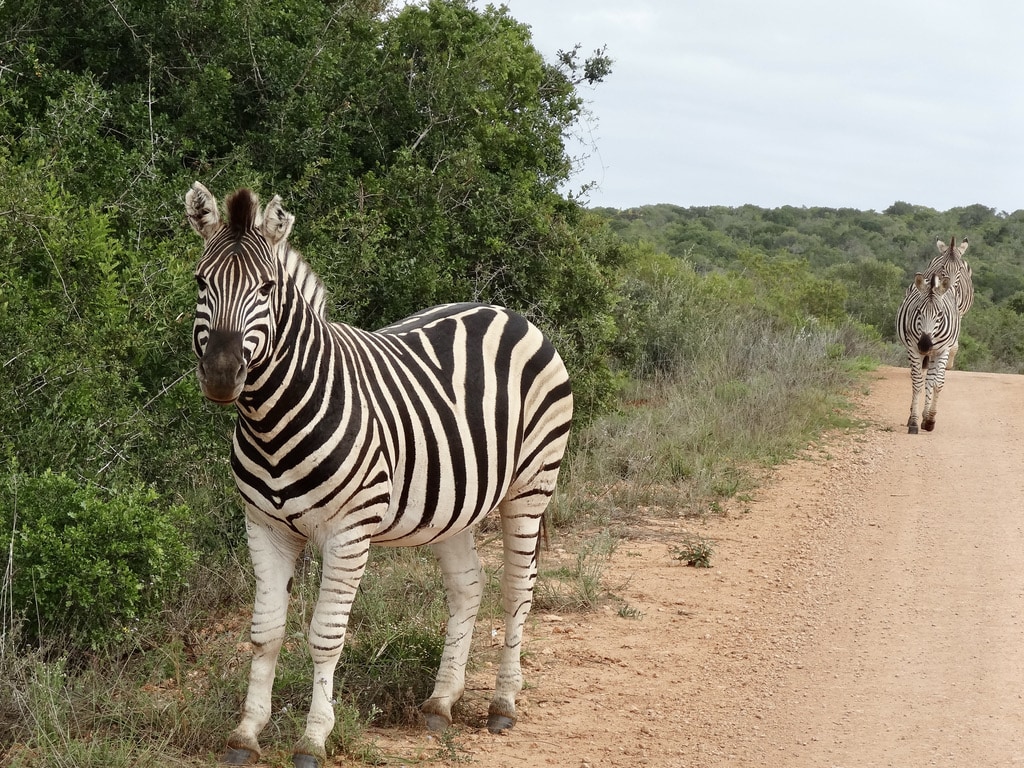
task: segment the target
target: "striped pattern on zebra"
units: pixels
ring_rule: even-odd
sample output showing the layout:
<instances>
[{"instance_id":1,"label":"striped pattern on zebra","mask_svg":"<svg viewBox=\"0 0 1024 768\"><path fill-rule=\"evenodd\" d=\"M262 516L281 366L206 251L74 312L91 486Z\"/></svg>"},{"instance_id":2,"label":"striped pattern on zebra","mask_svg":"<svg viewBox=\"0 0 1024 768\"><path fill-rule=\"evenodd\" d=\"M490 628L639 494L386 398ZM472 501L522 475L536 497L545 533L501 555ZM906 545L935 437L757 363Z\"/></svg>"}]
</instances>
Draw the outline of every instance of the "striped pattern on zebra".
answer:
<instances>
[{"instance_id":1,"label":"striped pattern on zebra","mask_svg":"<svg viewBox=\"0 0 1024 768\"><path fill-rule=\"evenodd\" d=\"M974 291L972 277L972 269L964 257L969 245L968 238L964 237L958 247L954 234L948 244L937 238L936 245L939 254L933 258L924 274L927 279L936 274L945 273L951 277L951 288L954 294L960 318L964 317L973 304L974 298ZM958 337L950 349L947 369L952 371L959 346Z\"/></svg>"},{"instance_id":2,"label":"striped pattern on zebra","mask_svg":"<svg viewBox=\"0 0 1024 768\"><path fill-rule=\"evenodd\" d=\"M226 222L209 190L196 181L186 195L187 219L205 243L196 271L199 292L193 334L199 384L208 400L237 406L237 419L231 454L232 472L245 503L248 538L257 585L251 632L254 653L241 722L229 737L224 761L239 764L259 759L258 735L269 720L275 664L284 636L289 589L296 561L309 541L321 551L324 575L307 637L314 666L312 700L304 735L295 748L295 765L316 766L326 759L324 742L334 726L333 683L352 604L367 562L370 542L401 546L428 544L438 556L450 612L443 655L432 695L422 706L428 726L437 730L451 725L451 706L461 697L473 628L485 580L472 535L477 522L497 508L504 544L502 583L505 637L487 724L496 733L515 723L515 698L522 685L520 658L524 624L531 605L544 512L554 491L571 424L573 405L569 376L556 350L537 328L519 315L497 306L462 304L434 307L374 333L326 321L322 283L287 241L294 221L276 195L262 212L250 190L238 190L226 199Z\"/></svg>"},{"instance_id":3,"label":"striped pattern on zebra","mask_svg":"<svg viewBox=\"0 0 1024 768\"><path fill-rule=\"evenodd\" d=\"M907 348L912 380L913 392L909 418L907 425L909 434L918 434L918 406L922 389L925 394L920 426L928 432L934 429L938 398L944 383L947 364L951 350L958 340L961 318L957 308L952 279L947 273L940 272L929 275L917 273L897 313L896 322L897 335Z\"/></svg>"}]
</instances>

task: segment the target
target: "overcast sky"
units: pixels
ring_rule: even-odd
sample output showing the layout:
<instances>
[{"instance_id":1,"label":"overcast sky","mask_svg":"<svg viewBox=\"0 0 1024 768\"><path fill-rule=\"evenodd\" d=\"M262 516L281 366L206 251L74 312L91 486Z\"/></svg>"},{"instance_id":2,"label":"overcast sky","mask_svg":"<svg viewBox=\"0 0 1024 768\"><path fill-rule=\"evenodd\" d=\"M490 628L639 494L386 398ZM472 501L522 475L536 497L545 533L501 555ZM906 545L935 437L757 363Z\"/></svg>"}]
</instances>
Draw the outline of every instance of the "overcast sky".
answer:
<instances>
[{"instance_id":1,"label":"overcast sky","mask_svg":"<svg viewBox=\"0 0 1024 768\"><path fill-rule=\"evenodd\" d=\"M603 45L614 62L610 78L593 88L583 87L593 119L581 129L584 143L572 150L592 155L571 186L596 181L587 204L623 208L644 204L842 207L882 211L897 200L942 210L977 203L1008 213L1024 207L1024 4L1016 0L858 0L854 2L796 0L504 0L511 16L531 26L534 43L547 59L579 42L587 53Z\"/></svg>"}]
</instances>

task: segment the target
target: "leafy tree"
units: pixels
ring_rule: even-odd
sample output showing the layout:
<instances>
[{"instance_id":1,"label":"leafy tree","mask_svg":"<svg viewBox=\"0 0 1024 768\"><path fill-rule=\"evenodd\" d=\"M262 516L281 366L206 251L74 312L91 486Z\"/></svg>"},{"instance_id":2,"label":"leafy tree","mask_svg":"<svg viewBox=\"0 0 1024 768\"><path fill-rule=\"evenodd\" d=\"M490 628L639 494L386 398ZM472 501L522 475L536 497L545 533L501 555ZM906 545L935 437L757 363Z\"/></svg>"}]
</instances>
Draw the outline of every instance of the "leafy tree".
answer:
<instances>
[{"instance_id":1,"label":"leafy tree","mask_svg":"<svg viewBox=\"0 0 1024 768\"><path fill-rule=\"evenodd\" d=\"M36 477L50 469L124 488L140 482L195 509L189 532L210 546L241 533L224 453L231 415L204 405L191 378L190 328L196 244L182 221L182 194L194 178L203 178L221 195L242 184L282 197L300 219L294 237L333 291L333 316L366 327L378 326L430 303L472 299L504 303L531 316L555 338L572 370L581 420L605 405L614 389L607 354L614 335L615 270L626 254L601 220L558 192L573 170L561 139L585 108L575 86L607 76L610 62L601 50L584 59L576 47L549 64L532 47L528 29L500 7L477 11L461 0L408 6L392 14L389 2L290 0L268 6L243 0L224 4L83 1L72 5L10 0L0 6L0 211L0 405L8 416L0 441L5 464Z\"/></svg>"},{"instance_id":2,"label":"leafy tree","mask_svg":"<svg viewBox=\"0 0 1024 768\"><path fill-rule=\"evenodd\" d=\"M883 338L896 341L894 322L895 314L894 307L898 307L903 298L905 288L902 271L894 264L882 262L874 258L869 258L862 261L839 264L829 269L826 273L846 287L846 312L856 320L876 328Z\"/></svg>"},{"instance_id":3,"label":"leafy tree","mask_svg":"<svg viewBox=\"0 0 1024 768\"><path fill-rule=\"evenodd\" d=\"M89 0L68 4L8 0L0 10L0 243L0 407L6 415L0 448L6 478L45 500L57 486L104 524L160 544L168 531L138 526L137 512L182 528L184 539L210 553L241 540L241 518L226 462L231 413L204 405L193 382L190 337L197 246L182 221L182 193L199 177L223 194L242 184L283 196L300 220L294 237L334 291L334 316L364 326L381 325L427 304L470 299L501 302L527 313L553 336L572 370L581 420L603 407L614 389L607 353L614 336L615 272L625 253L601 220L558 192L573 170L561 139L584 109L576 85L606 76L609 62L602 52L582 60L577 49L548 64L530 44L529 30L501 8L476 12L465 2L435 2L390 13L387 2L291 0L268 5L239 0L225 4ZM20 600L34 575L59 583L33 566L73 524L69 512L51 535L22 517L13 572ZM118 567L89 577L111 580L94 602L74 597L88 611L107 611L108 601L124 606L123 624L146 611L132 600ZM108 640L78 616L53 610L52 620L93 645ZM102 540L91 533L75 538L78 556L102 566ZM64 598L38 594L48 607Z\"/></svg>"}]
</instances>

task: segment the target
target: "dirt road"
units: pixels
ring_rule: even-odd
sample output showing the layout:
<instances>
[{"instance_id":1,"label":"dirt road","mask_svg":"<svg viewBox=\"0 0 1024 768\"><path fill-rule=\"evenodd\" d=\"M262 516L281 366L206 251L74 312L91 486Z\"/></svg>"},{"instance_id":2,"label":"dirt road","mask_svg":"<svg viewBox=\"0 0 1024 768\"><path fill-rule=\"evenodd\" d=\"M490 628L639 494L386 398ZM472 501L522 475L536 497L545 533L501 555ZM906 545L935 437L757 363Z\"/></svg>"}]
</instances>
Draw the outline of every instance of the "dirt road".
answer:
<instances>
[{"instance_id":1,"label":"dirt road","mask_svg":"<svg viewBox=\"0 0 1024 768\"><path fill-rule=\"evenodd\" d=\"M908 370L887 368L875 373L858 411L869 427L830 438L778 472L755 499L705 523L669 524L657 519L617 549L606 575L611 588L640 618L624 618L614 606L594 615L537 616L529 628L520 721L512 733L497 738L474 726L484 717L493 670L480 670L466 699L462 725L445 745L422 732L380 732L377 741L385 754L442 763L454 755L479 768L747 766L797 768L892 766L1024 766L1024 377L950 372L940 402L935 433L905 434L911 387ZM670 554L687 531L716 541L711 569L684 568Z\"/></svg>"}]
</instances>

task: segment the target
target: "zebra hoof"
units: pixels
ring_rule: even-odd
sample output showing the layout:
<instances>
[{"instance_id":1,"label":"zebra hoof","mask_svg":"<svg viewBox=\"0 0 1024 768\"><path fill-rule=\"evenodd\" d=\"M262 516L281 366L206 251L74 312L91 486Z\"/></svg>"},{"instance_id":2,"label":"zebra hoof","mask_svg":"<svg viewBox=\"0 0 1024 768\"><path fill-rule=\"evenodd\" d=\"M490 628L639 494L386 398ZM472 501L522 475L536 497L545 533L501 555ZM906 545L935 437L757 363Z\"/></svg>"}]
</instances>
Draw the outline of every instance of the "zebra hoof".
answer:
<instances>
[{"instance_id":1,"label":"zebra hoof","mask_svg":"<svg viewBox=\"0 0 1024 768\"><path fill-rule=\"evenodd\" d=\"M297 753L293 755L293 762L294 768L321 768L321 764L319 760L312 755L301 753Z\"/></svg>"},{"instance_id":2,"label":"zebra hoof","mask_svg":"<svg viewBox=\"0 0 1024 768\"><path fill-rule=\"evenodd\" d=\"M224 753L218 758L220 763L228 765L253 765L258 762L260 755L248 749L240 748L228 747Z\"/></svg>"},{"instance_id":3,"label":"zebra hoof","mask_svg":"<svg viewBox=\"0 0 1024 768\"><path fill-rule=\"evenodd\" d=\"M934 420L927 420L923 422L922 427L925 431L930 432L934 430L935 424Z\"/></svg>"},{"instance_id":4,"label":"zebra hoof","mask_svg":"<svg viewBox=\"0 0 1024 768\"><path fill-rule=\"evenodd\" d=\"M426 727L432 732L442 733L451 725L451 720L439 714L433 713L424 713Z\"/></svg>"},{"instance_id":5,"label":"zebra hoof","mask_svg":"<svg viewBox=\"0 0 1024 768\"><path fill-rule=\"evenodd\" d=\"M488 717L487 726L490 733L497 734L502 734L512 729L515 723L515 719L507 716L508 715L490 714Z\"/></svg>"},{"instance_id":6,"label":"zebra hoof","mask_svg":"<svg viewBox=\"0 0 1024 768\"><path fill-rule=\"evenodd\" d=\"M917 425L910 425L908 428L908 434L918 434L919 430Z\"/></svg>"}]
</instances>

